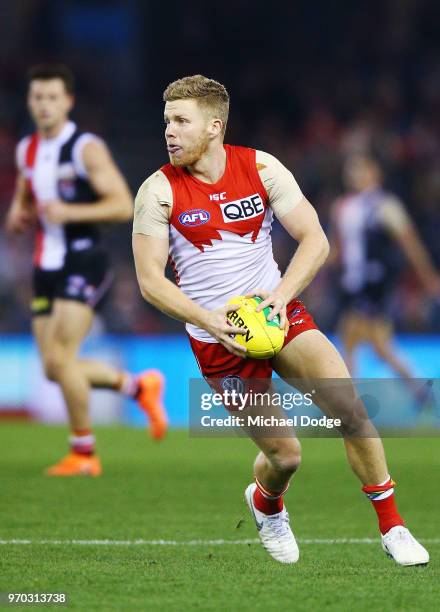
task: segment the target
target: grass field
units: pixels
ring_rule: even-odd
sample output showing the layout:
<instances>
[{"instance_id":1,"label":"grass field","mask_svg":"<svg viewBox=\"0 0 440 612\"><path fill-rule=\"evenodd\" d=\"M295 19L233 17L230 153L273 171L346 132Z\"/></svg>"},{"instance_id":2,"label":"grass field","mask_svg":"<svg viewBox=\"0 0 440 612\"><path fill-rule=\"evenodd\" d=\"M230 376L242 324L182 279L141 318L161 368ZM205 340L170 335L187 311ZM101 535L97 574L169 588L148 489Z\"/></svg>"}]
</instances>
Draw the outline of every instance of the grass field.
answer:
<instances>
[{"instance_id":1,"label":"grass field","mask_svg":"<svg viewBox=\"0 0 440 612\"><path fill-rule=\"evenodd\" d=\"M23 424L3 424L0 428L1 470L0 537L0 592L67 592L70 610L246 610L371 610L432 610L438 607L440 591L440 486L439 479L440 457L438 439L391 439L385 440L393 477L398 483L398 504L415 536L427 541L432 563L426 568L400 568L381 552L374 513L345 462L342 443L334 439L307 439L303 441L303 465L286 497L294 531L300 543L301 560L294 566L284 566L271 560L255 539L256 531L243 501L243 490L250 481L254 449L247 439L189 439L187 432L172 432L162 444L153 444L140 429L104 428L98 430L99 451L106 471L100 479L47 479L41 473L44 467L60 457L65 449L65 429ZM367 542L328 543L328 539L375 539ZM29 543L14 543L10 540L25 540ZM161 545L150 541L165 540Z\"/></svg>"}]
</instances>

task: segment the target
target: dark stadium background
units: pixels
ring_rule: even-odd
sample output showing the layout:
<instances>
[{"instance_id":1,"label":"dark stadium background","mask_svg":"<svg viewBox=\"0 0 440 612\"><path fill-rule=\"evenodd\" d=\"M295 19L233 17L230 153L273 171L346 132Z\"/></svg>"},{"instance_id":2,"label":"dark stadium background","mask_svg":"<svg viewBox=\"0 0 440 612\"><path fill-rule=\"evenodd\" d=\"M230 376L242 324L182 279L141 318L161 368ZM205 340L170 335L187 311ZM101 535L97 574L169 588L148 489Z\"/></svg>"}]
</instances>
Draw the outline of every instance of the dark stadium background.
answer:
<instances>
[{"instance_id":1,"label":"dark stadium background","mask_svg":"<svg viewBox=\"0 0 440 612\"><path fill-rule=\"evenodd\" d=\"M254 446L245 438L212 439L190 436L187 426L188 379L199 374L181 325L142 302L134 273L129 224L104 231L117 275L114 288L85 350L135 371L154 365L168 374L166 401L173 428L159 445L143 429L121 425L145 423L134 403L106 390L92 393L91 410L105 472L101 478L45 478L42 471L66 451L65 407L56 385L45 380L30 332L29 308L32 240L6 237L2 226L15 184L14 150L18 139L32 129L25 107L25 70L39 62L52 61L68 63L77 76L77 104L73 117L83 128L104 136L134 193L142 181L165 161L161 93L170 80L200 72L224 82L233 98L226 142L258 147L279 157L291 169L327 228L330 204L341 189L341 165L346 154L371 147L384 166L388 187L401 197L440 268L440 0L237 0L218 2L203 0L0 0L0 484L0 605L7 593L67 593L70 610L189 610L220 610L371 611L372 601L384 611L438 610L440 470L438 386L421 406L403 405L392 380L377 415L400 429L384 441L391 472L397 483L398 503L415 536L425 543L432 557L428 568L401 568L383 556L373 514L345 460L341 440L309 437L300 432L304 461L285 498L302 554L296 566L275 564L258 543L254 523L243 503L243 489L251 481ZM392 299L391 313L398 329L398 343L419 375L440 381L440 310L424 295L413 272L405 268ZM324 269L303 297L321 327L334 337L338 306L334 278ZM391 374L372 353L361 348L361 376L386 377ZM295 245L275 226L274 245L280 266L285 267Z\"/></svg>"},{"instance_id":2,"label":"dark stadium background","mask_svg":"<svg viewBox=\"0 0 440 612\"><path fill-rule=\"evenodd\" d=\"M384 164L388 187L401 196L421 232L436 263L440 266L440 112L440 58L438 46L439 5L435 0L401 0L341 2L280 1L273 3L243 1L212 3L197 0L190 2L24 0L1 3L0 70L0 213L3 218L12 194L14 179L14 148L18 138L32 129L24 106L26 68L39 61L62 61L71 66L77 77L77 105L73 117L86 129L100 133L109 144L134 193L148 174L167 160L164 150L161 93L168 82L183 75L200 72L226 83L232 98L227 142L258 147L277 155L294 173L306 195L318 209L323 225L327 226L329 206L341 189L340 176L341 161L347 153L370 146ZM183 331L180 325L142 303L135 280L130 245L130 227L105 232L111 243L117 278L112 295L104 310L104 329L118 333L163 333ZM0 332L5 333L29 331L29 239L8 241L2 232L0 242ZM400 332L431 332L440 329L440 313L425 297L412 271L404 270L394 297L391 311ZM304 296L321 327L332 332L338 308L330 274L324 270ZM293 245L278 228L274 235L275 252L282 267L289 260Z\"/></svg>"}]
</instances>

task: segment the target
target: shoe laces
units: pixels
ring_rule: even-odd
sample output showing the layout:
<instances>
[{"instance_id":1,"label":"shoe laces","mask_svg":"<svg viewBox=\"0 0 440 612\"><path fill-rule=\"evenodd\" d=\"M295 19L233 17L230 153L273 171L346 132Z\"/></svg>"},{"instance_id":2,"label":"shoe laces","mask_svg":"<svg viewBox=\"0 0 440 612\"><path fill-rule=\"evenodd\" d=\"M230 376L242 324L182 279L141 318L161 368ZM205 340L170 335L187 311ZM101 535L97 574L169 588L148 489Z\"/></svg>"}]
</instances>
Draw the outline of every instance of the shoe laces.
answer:
<instances>
[{"instance_id":1,"label":"shoe laces","mask_svg":"<svg viewBox=\"0 0 440 612\"><path fill-rule=\"evenodd\" d=\"M399 527L399 529L395 531L393 535L395 539L405 543L413 545L415 543L415 539L407 529L403 527Z\"/></svg>"},{"instance_id":2,"label":"shoe laces","mask_svg":"<svg viewBox=\"0 0 440 612\"><path fill-rule=\"evenodd\" d=\"M268 523L273 534L280 538L290 534L289 517L287 510L286 512L282 512L276 515L272 515L268 516Z\"/></svg>"}]
</instances>

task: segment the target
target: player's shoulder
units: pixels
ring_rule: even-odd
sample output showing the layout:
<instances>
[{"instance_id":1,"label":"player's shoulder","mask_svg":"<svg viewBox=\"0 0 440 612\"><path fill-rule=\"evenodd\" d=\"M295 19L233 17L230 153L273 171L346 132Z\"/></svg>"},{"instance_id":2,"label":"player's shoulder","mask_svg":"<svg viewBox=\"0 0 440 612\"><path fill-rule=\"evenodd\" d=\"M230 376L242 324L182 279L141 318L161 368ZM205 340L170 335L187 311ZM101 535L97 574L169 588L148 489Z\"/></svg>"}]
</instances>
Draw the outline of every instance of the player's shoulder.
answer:
<instances>
[{"instance_id":1,"label":"player's shoulder","mask_svg":"<svg viewBox=\"0 0 440 612\"><path fill-rule=\"evenodd\" d=\"M63 151L62 156L71 157L78 176L84 179L88 179L90 168L100 160L106 159L108 154L108 149L104 140L95 133L87 131L81 131L77 127L68 141L63 146Z\"/></svg>"},{"instance_id":2,"label":"player's shoulder","mask_svg":"<svg viewBox=\"0 0 440 612\"><path fill-rule=\"evenodd\" d=\"M19 140L16 145L16 152L26 152L26 151L31 143L36 137L36 134L32 133L33 134L28 134L19 139Z\"/></svg>"},{"instance_id":3,"label":"player's shoulder","mask_svg":"<svg viewBox=\"0 0 440 612\"><path fill-rule=\"evenodd\" d=\"M286 168L282 163L277 157L272 154L262 150L256 148L255 152L255 156L257 168L260 172L266 169L275 169Z\"/></svg>"},{"instance_id":4,"label":"player's shoulder","mask_svg":"<svg viewBox=\"0 0 440 612\"><path fill-rule=\"evenodd\" d=\"M35 134L28 134L19 139L16 146L17 149L22 148L29 146L30 143Z\"/></svg>"},{"instance_id":5,"label":"player's shoulder","mask_svg":"<svg viewBox=\"0 0 440 612\"><path fill-rule=\"evenodd\" d=\"M232 164L241 163L248 165L249 163L254 164L257 152L255 148L240 145L224 144L224 148L226 153Z\"/></svg>"},{"instance_id":6,"label":"player's shoulder","mask_svg":"<svg viewBox=\"0 0 440 612\"><path fill-rule=\"evenodd\" d=\"M141 185L140 189L148 189L153 190L158 187L165 185L169 185L169 180L164 171L163 167L158 169L146 178Z\"/></svg>"},{"instance_id":7,"label":"player's shoulder","mask_svg":"<svg viewBox=\"0 0 440 612\"><path fill-rule=\"evenodd\" d=\"M376 205L378 213L383 216L386 215L405 213L405 206L404 204L397 194L387 190L382 190L378 193L378 197L376 201Z\"/></svg>"},{"instance_id":8,"label":"player's shoulder","mask_svg":"<svg viewBox=\"0 0 440 612\"><path fill-rule=\"evenodd\" d=\"M394 193L390 191L384 189L379 192L381 205L382 204L386 204L385 205L391 204L392 205L403 206L403 202L402 201L397 194Z\"/></svg>"},{"instance_id":9,"label":"player's shoulder","mask_svg":"<svg viewBox=\"0 0 440 612\"><path fill-rule=\"evenodd\" d=\"M21 138L18 142L16 146L15 153L17 167L20 169L23 169L25 165L27 151L32 141L35 139L36 135L34 134L28 134Z\"/></svg>"},{"instance_id":10,"label":"player's shoulder","mask_svg":"<svg viewBox=\"0 0 440 612\"><path fill-rule=\"evenodd\" d=\"M154 172L146 178L139 188L136 199L141 199L152 196L161 202L172 202L172 188L168 177L164 171L164 166Z\"/></svg>"},{"instance_id":11,"label":"player's shoulder","mask_svg":"<svg viewBox=\"0 0 440 612\"><path fill-rule=\"evenodd\" d=\"M275 161L280 163L277 157L270 153L266 151L264 151L260 149L256 149L255 152L256 154L256 158L260 160L265 160L271 162Z\"/></svg>"},{"instance_id":12,"label":"player's shoulder","mask_svg":"<svg viewBox=\"0 0 440 612\"><path fill-rule=\"evenodd\" d=\"M100 136L92 132L88 131L83 131L78 128L72 136L72 145L74 153L78 153L82 151L86 145L92 145L89 149L107 149L107 145L104 139Z\"/></svg>"},{"instance_id":13,"label":"player's shoulder","mask_svg":"<svg viewBox=\"0 0 440 612\"><path fill-rule=\"evenodd\" d=\"M377 212L378 218L388 229L394 232L399 232L410 223L410 218L403 203L396 194L384 190L381 195Z\"/></svg>"},{"instance_id":14,"label":"player's shoulder","mask_svg":"<svg viewBox=\"0 0 440 612\"><path fill-rule=\"evenodd\" d=\"M252 154L256 151L255 150L254 148L242 145L228 144L225 143L223 146L226 151L231 153Z\"/></svg>"}]
</instances>

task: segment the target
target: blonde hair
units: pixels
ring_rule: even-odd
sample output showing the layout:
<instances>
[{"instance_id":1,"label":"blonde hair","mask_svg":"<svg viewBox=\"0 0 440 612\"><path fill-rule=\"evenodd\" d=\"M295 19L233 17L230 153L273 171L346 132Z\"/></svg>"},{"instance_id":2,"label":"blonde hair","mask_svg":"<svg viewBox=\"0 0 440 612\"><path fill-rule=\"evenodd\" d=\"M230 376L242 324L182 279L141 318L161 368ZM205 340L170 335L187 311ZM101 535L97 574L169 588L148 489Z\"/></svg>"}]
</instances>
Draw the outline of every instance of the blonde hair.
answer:
<instances>
[{"instance_id":1,"label":"blonde hair","mask_svg":"<svg viewBox=\"0 0 440 612\"><path fill-rule=\"evenodd\" d=\"M168 102L184 99L196 99L198 103L201 107L209 110L212 115L222 121L222 132L224 135L229 113L229 95L225 87L219 82L201 75L192 75L176 80L168 85L163 94L163 101Z\"/></svg>"}]
</instances>

